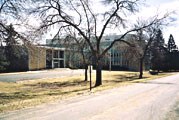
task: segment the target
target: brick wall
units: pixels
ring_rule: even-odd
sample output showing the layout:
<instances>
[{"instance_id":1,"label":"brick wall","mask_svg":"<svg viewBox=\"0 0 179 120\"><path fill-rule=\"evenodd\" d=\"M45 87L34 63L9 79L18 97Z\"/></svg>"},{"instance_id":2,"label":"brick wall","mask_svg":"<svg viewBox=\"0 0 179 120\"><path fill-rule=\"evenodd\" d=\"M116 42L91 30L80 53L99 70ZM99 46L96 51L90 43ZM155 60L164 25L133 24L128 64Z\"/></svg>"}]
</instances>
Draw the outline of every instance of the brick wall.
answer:
<instances>
[{"instance_id":1,"label":"brick wall","mask_svg":"<svg viewBox=\"0 0 179 120\"><path fill-rule=\"evenodd\" d=\"M29 54L29 61L28 59L29 65L29 70L34 70L45 69L46 67L46 49L45 48L33 46L34 47L30 47L28 50Z\"/></svg>"}]
</instances>

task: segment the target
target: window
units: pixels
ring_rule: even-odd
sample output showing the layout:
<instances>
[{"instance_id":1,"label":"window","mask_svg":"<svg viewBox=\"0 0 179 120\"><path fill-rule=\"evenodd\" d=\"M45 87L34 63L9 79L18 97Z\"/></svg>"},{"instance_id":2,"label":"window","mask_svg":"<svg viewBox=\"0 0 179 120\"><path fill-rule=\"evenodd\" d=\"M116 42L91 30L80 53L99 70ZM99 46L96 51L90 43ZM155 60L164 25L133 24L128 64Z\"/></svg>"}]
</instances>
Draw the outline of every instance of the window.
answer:
<instances>
[{"instance_id":1,"label":"window","mask_svg":"<svg viewBox=\"0 0 179 120\"><path fill-rule=\"evenodd\" d=\"M54 52L54 58L58 58L58 51L56 49Z\"/></svg>"},{"instance_id":2,"label":"window","mask_svg":"<svg viewBox=\"0 0 179 120\"><path fill-rule=\"evenodd\" d=\"M59 53L60 53L59 57L60 55L60 58L64 58L64 51L60 51Z\"/></svg>"}]
</instances>

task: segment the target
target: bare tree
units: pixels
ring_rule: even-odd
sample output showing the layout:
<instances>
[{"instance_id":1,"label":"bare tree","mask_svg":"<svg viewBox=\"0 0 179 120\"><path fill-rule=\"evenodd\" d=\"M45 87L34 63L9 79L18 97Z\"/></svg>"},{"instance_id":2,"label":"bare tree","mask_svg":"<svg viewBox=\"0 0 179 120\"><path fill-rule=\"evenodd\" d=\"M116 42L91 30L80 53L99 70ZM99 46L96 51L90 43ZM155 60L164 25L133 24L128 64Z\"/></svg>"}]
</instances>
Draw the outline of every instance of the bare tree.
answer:
<instances>
[{"instance_id":1,"label":"bare tree","mask_svg":"<svg viewBox=\"0 0 179 120\"><path fill-rule=\"evenodd\" d=\"M42 21L41 25L40 30L45 31L55 26L59 28L57 34L61 33L65 33L65 29L69 27L72 27L79 35L79 37L83 37L83 39L88 45L93 56L95 67L96 65L96 82L95 86L98 86L102 84L102 71L101 73L102 67L101 60L107 52L117 41L121 41L126 43L130 45L130 43L126 42L126 41L122 39L129 33L145 28L159 21L160 20L156 18L154 19L149 23L141 26L135 27L128 30L119 38L115 40L108 46L105 49L101 50L101 41L106 31L109 27L116 27L120 28L121 26L125 27L126 23L124 16L128 13L133 13L137 11L137 7L139 0L104 0L103 3L108 3L106 4L105 4L108 9L102 13L97 12L93 9L94 1L92 0L60 0L62 1L56 0L40 0L42 1L37 1L38 5L36 3L35 9L30 13L38 13L38 16L40 16ZM103 25L98 25L101 24Z\"/></svg>"},{"instance_id":2,"label":"bare tree","mask_svg":"<svg viewBox=\"0 0 179 120\"><path fill-rule=\"evenodd\" d=\"M87 45L86 41L82 40L83 39L82 37L79 41L79 38L75 38L75 39L78 49L79 52L82 57L82 59L83 63L82 63L85 70L85 81L89 80L88 79L88 65L89 65L91 61L90 62L91 56L89 51L86 51L88 46Z\"/></svg>"},{"instance_id":3,"label":"bare tree","mask_svg":"<svg viewBox=\"0 0 179 120\"><path fill-rule=\"evenodd\" d=\"M151 45L155 38L157 33L158 28L161 27L162 24L161 21L156 24L154 24L144 29L143 29L136 31L137 33L135 38L133 39L136 39L134 43L133 41L133 45L136 46L131 48L132 49L131 52L132 50L135 54L134 55L138 58L139 62L139 79L143 78L143 71L144 61L147 54L147 52L148 54L151 46Z\"/></svg>"},{"instance_id":4,"label":"bare tree","mask_svg":"<svg viewBox=\"0 0 179 120\"><path fill-rule=\"evenodd\" d=\"M2 44L5 39L7 35L7 32L10 32L8 27L11 26L15 27L13 26L17 25L20 26L20 25L13 21L23 21L24 23L23 13L24 15L26 11L24 5L25 7L25 3L23 3L27 0L1 0L0 5L0 43ZM28 40L24 37L23 36L25 35L22 35L19 31L18 33L15 29L13 30L15 34L19 34L17 35L22 37L18 37L21 38L23 37L23 41L24 41ZM28 2L30 1L32 0L28 0ZM9 23L11 24L8 24Z\"/></svg>"},{"instance_id":5,"label":"bare tree","mask_svg":"<svg viewBox=\"0 0 179 120\"><path fill-rule=\"evenodd\" d=\"M135 34L134 33L132 37L129 41L131 45L132 46L128 46L124 45L122 49L124 52L125 50L127 54L124 56L128 59L131 60L131 58L132 58L138 61L139 65L139 79L143 78L143 70L145 65L144 64L145 60L149 62L150 62L150 58L145 59L148 53L150 54L150 50L152 46L152 44L155 40L157 33L158 29L161 28L166 25L165 20L165 18L169 15L167 14L157 22L147 27L137 30ZM139 20L136 26L142 26L141 24L147 23L149 21L143 21ZM119 46L119 49L121 49L121 46ZM131 52L128 52L129 51Z\"/></svg>"},{"instance_id":6,"label":"bare tree","mask_svg":"<svg viewBox=\"0 0 179 120\"><path fill-rule=\"evenodd\" d=\"M68 39L69 40L70 38L70 41L74 41L73 44L69 43L68 43L67 47L65 47L68 51L74 55L79 54L81 57L80 61L82 61L81 65L84 65L80 67L83 67L85 70L85 81L89 80L88 79L88 66L90 63L91 56L90 53L91 55L90 51L87 51L88 47L87 43L85 42L87 41L82 40L84 39L80 37L79 39L79 37L77 38L75 34L70 34L64 39ZM75 47L77 49L74 51L72 51L71 47ZM76 54L74 53L75 51L76 53ZM78 59L79 61L79 58Z\"/></svg>"},{"instance_id":7,"label":"bare tree","mask_svg":"<svg viewBox=\"0 0 179 120\"><path fill-rule=\"evenodd\" d=\"M120 63L121 61L121 67L125 67L123 68L136 71L138 70L138 65L139 51L143 51L141 50L143 45L142 43L141 45L137 39L137 35L135 34L131 34L127 39L126 37L126 41L130 43L132 45L130 46L127 44L123 44L119 43L114 46L116 46L116 50L120 51L121 57L122 57ZM145 42L144 40L143 43Z\"/></svg>"},{"instance_id":8,"label":"bare tree","mask_svg":"<svg viewBox=\"0 0 179 120\"><path fill-rule=\"evenodd\" d=\"M14 64L10 64L12 63L8 61L10 61L14 60L11 58L17 58L18 60L27 59L23 57L22 56L27 54L26 48L29 47L33 47L30 41L30 37L28 37L32 35L28 35L17 31L17 25L18 27L22 26L17 23L23 23L25 19L23 17L26 11L25 10L25 6L24 2L28 2L32 0L25 1L27 0L1 0L0 5L0 45L1 49L5 52L1 52L2 58L7 60L5 61L8 62L8 66L6 64L6 68L14 66ZM23 59L19 59L20 55L22 58ZM24 28L26 26L23 26L23 30ZM27 32L28 34L30 33L28 32ZM11 67L10 70L12 70ZM15 27L13 26L16 26L16 28ZM16 61L15 59L14 61ZM4 46L6 47L3 47Z\"/></svg>"}]
</instances>

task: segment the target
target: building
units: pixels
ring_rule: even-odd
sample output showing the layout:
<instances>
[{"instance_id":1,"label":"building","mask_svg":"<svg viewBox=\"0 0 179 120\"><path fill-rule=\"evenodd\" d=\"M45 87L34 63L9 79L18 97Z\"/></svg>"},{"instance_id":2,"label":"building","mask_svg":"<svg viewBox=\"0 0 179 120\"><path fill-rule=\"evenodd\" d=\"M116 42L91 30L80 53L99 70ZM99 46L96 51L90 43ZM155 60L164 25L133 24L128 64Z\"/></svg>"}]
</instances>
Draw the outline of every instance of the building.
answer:
<instances>
[{"instance_id":1,"label":"building","mask_svg":"<svg viewBox=\"0 0 179 120\"><path fill-rule=\"evenodd\" d=\"M127 45L126 44L121 42L117 42L107 53L102 61L103 67L103 69L114 70L127 70L138 71L139 67L139 63L138 59L134 56L130 56L129 53L129 52L133 52L129 50ZM78 49L75 48L79 46L72 41L69 46L69 44L65 44L63 43L63 39L56 39L50 40L52 39L47 39L46 42L47 43L46 46L51 47L64 48L62 49L66 48L66 50L64 52L65 59L64 64L67 66L65 67L76 68L83 67L83 64L82 57L79 52ZM114 34L112 35L107 35L102 38L101 43L101 49L105 49L108 46L116 39L121 37L121 35L118 35ZM128 41L132 40L133 34L129 34L123 39L127 41ZM87 53L88 49L87 51L88 48L85 49L86 53ZM58 66L57 64L56 66Z\"/></svg>"},{"instance_id":2,"label":"building","mask_svg":"<svg viewBox=\"0 0 179 120\"><path fill-rule=\"evenodd\" d=\"M3 55L5 58L6 56L9 58L5 59L4 57L4 60L8 63L3 65L4 64L0 63L0 72L8 72L23 71L36 70L54 68L62 68L66 67L65 64L65 52L64 48L59 48L43 46L37 46L33 45L27 46L18 45L14 45L11 49L13 48L13 52L9 52L10 53L5 52L6 50L9 51L10 48L6 46L2 47L0 47L1 52L0 55L2 59Z\"/></svg>"},{"instance_id":3,"label":"building","mask_svg":"<svg viewBox=\"0 0 179 120\"><path fill-rule=\"evenodd\" d=\"M65 66L65 56L64 52L65 52L64 48L51 47L43 46L35 46L28 48L28 56L29 54L28 61L28 66L29 70L35 70L42 69L59 68L64 68Z\"/></svg>"},{"instance_id":4,"label":"building","mask_svg":"<svg viewBox=\"0 0 179 120\"><path fill-rule=\"evenodd\" d=\"M136 56L131 54L133 51L130 50L128 45L122 42L118 42L110 49L105 57L104 67L110 70L125 70L138 71L139 67L139 62L137 57L136 59ZM105 47L110 45L114 40L119 38L122 36L120 35L112 34L114 35L108 35L103 37L101 44ZM122 40L125 40L129 42L133 42L132 41L134 37L134 35L133 34L129 34Z\"/></svg>"},{"instance_id":5,"label":"building","mask_svg":"<svg viewBox=\"0 0 179 120\"><path fill-rule=\"evenodd\" d=\"M67 43L64 43L63 39L59 40L60 39L47 39L45 45L38 46L36 45L32 45L24 47L18 47L20 48L19 53L23 53L20 58L24 58L22 64L16 65L18 63L14 63L15 67L12 69L16 70L19 65L22 68L19 70L37 70L41 69L62 68L67 68L65 67L72 68L84 68L84 65L83 58L77 44L73 41L70 40L70 43L66 44ZM139 67L139 63L138 59L132 52L126 44L121 42L118 42L107 52L102 61L103 67L103 69L114 70L129 70L138 71ZM118 35L107 35L102 38L101 43L101 49L105 49L108 46L116 39L122 36ZM86 46L83 51L87 57L86 58L87 64L92 64L93 60L89 57L91 56L88 46ZM124 39L124 40L129 41L132 39L133 35L129 34ZM14 62L18 62L15 59ZM23 49L27 49L28 50L23 50ZM22 56L25 55L24 57Z\"/></svg>"}]
</instances>

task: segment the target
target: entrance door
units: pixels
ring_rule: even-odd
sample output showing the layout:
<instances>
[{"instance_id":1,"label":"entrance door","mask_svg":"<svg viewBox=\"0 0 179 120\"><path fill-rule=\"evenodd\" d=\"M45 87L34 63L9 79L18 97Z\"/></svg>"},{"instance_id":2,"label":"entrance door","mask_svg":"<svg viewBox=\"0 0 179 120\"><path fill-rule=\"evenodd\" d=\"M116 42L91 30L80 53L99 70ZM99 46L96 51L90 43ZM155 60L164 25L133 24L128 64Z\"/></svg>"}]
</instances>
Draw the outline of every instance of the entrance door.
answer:
<instances>
[{"instance_id":1,"label":"entrance door","mask_svg":"<svg viewBox=\"0 0 179 120\"><path fill-rule=\"evenodd\" d=\"M54 68L64 68L64 60L54 60Z\"/></svg>"},{"instance_id":2,"label":"entrance door","mask_svg":"<svg viewBox=\"0 0 179 120\"><path fill-rule=\"evenodd\" d=\"M57 62L54 63L54 68L58 68L59 67L59 63Z\"/></svg>"},{"instance_id":3,"label":"entrance door","mask_svg":"<svg viewBox=\"0 0 179 120\"><path fill-rule=\"evenodd\" d=\"M64 68L64 60L60 60L60 68Z\"/></svg>"}]
</instances>

